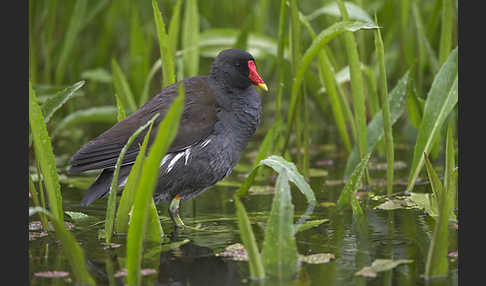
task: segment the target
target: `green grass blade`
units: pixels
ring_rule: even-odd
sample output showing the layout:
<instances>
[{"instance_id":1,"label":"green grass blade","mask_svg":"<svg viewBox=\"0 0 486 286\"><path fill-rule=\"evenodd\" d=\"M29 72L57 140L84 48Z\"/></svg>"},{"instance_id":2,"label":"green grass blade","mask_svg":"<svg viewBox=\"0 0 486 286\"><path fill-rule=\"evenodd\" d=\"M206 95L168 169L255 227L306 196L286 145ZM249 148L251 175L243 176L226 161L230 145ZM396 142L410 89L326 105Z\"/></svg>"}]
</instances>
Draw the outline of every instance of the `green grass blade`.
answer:
<instances>
[{"instance_id":1,"label":"green grass blade","mask_svg":"<svg viewBox=\"0 0 486 286\"><path fill-rule=\"evenodd\" d=\"M162 89L171 84L175 83L174 60L174 56L171 52L171 50L168 36L165 29L165 24L160 11L156 0L152 0L152 4L155 22L159 44L161 61L162 71L162 78L161 89Z\"/></svg>"},{"instance_id":2,"label":"green grass blade","mask_svg":"<svg viewBox=\"0 0 486 286\"><path fill-rule=\"evenodd\" d=\"M148 209L148 220L147 225L146 240L160 244L162 240L162 235L163 237L164 233L157 210L156 205L154 201L154 199L153 198L150 202Z\"/></svg>"},{"instance_id":3,"label":"green grass blade","mask_svg":"<svg viewBox=\"0 0 486 286\"><path fill-rule=\"evenodd\" d=\"M458 101L458 54L457 48L452 51L447 60L442 66L440 70L436 75L427 96L427 99L424 108L424 113L417 138L409 176L407 190L411 191L422 168L424 161L423 153L429 152L436 137L437 133L448 115Z\"/></svg>"},{"instance_id":4,"label":"green grass blade","mask_svg":"<svg viewBox=\"0 0 486 286\"><path fill-rule=\"evenodd\" d=\"M337 204L339 207L344 208L351 206L353 211L353 214L358 215L363 214L363 212L356 197L356 193L360 184L361 178L367 166L372 153L373 152L368 152L356 167L350 177L339 197Z\"/></svg>"},{"instance_id":5,"label":"green grass blade","mask_svg":"<svg viewBox=\"0 0 486 286\"><path fill-rule=\"evenodd\" d=\"M407 72L399 81L390 93L388 97L392 124L394 124L403 113L406 102L407 88L407 84L409 80L409 73ZM382 112L378 112L375 116L369 123L367 129L368 146L366 151L371 152L374 148L379 140L384 136L384 125ZM344 173L344 177L349 177L359 162L359 159L357 147L355 146L352 152L348 157Z\"/></svg>"},{"instance_id":6,"label":"green grass blade","mask_svg":"<svg viewBox=\"0 0 486 286\"><path fill-rule=\"evenodd\" d=\"M279 23L278 35L277 58L278 82L278 87L276 103L276 121L279 122L281 121L282 111L282 106L283 92L285 84L284 53L286 39L285 37L286 17L286 0L280 0ZM248 47L248 41L247 44Z\"/></svg>"},{"instance_id":7,"label":"green grass blade","mask_svg":"<svg viewBox=\"0 0 486 286\"><path fill-rule=\"evenodd\" d=\"M261 279L265 278L265 272L262 259L260 255L254 234L248 216L244 207L237 194L233 196L235 205L238 222L238 227L240 231L240 236L248 255L250 274L254 279Z\"/></svg>"},{"instance_id":8,"label":"green grass blade","mask_svg":"<svg viewBox=\"0 0 486 286\"><path fill-rule=\"evenodd\" d=\"M336 122L338 129L340 135L346 149L349 153L351 150L351 143L346 126L344 115L345 112L342 107L339 99L339 95L336 86L336 79L327 53L324 46L321 51L319 51L318 55L319 59L318 64L319 78L323 84L325 88L328 95L332 110L334 118ZM309 22L307 18L301 14L299 18L304 25L308 31L313 41L315 39L316 35Z\"/></svg>"},{"instance_id":9,"label":"green grass blade","mask_svg":"<svg viewBox=\"0 0 486 286\"><path fill-rule=\"evenodd\" d=\"M363 92L364 88L361 70L361 63L359 58L358 49L354 35L350 32L345 32L344 35L345 48L350 68L351 82L351 91L353 104L354 118L357 125L357 142L360 158L362 159L367 152L366 116L365 101ZM349 20L348 12L341 0L337 1L341 15L344 21Z\"/></svg>"},{"instance_id":10,"label":"green grass blade","mask_svg":"<svg viewBox=\"0 0 486 286\"><path fill-rule=\"evenodd\" d=\"M392 131L392 121L390 112L390 108L388 98L387 77L385 65L385 56L384 47L380 31L378 28L375 32L375 45L379 68L379 86L380 92L379 92L382 111L383 122L386 153L387 163L387 194L391 195L393 191L394 171L394 147Z\"/></svg>"},{"instance_id":11,"label":"green grass blade","mask_svg":"<svg viewBox=\"0 0 486 286\"><path fill-rule=\"evenodd\" d=\"M29 209L29 216L33 215L37 213L43 213L47 215L50 219L54 227L57 238L61 241L65 256L70 264L71 268L74 278L73 280L81 285L95 285L94 281L87 269L85 260L84 253L72 234L65 228L63 221L58 219L56 215L42 208L38 207L30 208Z\"/></svg>"},{"instance_id":12,"label":"green grass blade","mask_svg":"<svg viewBox=\"0 0 486 286\"><path fill-rule=\"evenodd\" d=\"M369 29L378 28L377 26L361 22L351 21L343 21L334 24L321 32L312 42L311 46L306 50L301 60L294 80L292 86L292 93L290 105L287 118L288 118L286 136L286 143L283 150L286 150L292 127L295 115L296 108L298 100L301 94L298 91L303 80L305 72L306 72L313 60L323 46L336 36L346 31L353 32L363 29Z\"/></svg>"},{"instance_id":13,"label":"green grass blade","mask_svg":"<svg viewBox=\"0 0 486 286\"><path fill-rule=\"evenodd\" d=\"M62 90L57 93L52 97L50 97L43 103L41 107L42 113L44 117L45 123L47 124L54 113L64 105L68 100L72 98L76 91L82 87L85 83L85 81L79 81L73 85Z\"/></svg>"},{"instance_id":14,"label":"green grass blade","mask_svg":"<svg viewBox=\"0 0 486 286\"><path fill-rule=\"evenodd\" d=\"M452 116L450 116L448 125L447 129L446 140L446 146L445 151L446 155L445 162L444 187L449 195L449 202L450 204L449 208L451 211L451 215L455 215L453 211L455 207L456 203L457 189L455 178L457 174L455 171L455 155L454 144L453 125L455 122Z\"/></svg>"},{"instance_id":15,"label":"green grass blade","mask_svg":"<svg viewBox=\"0 0 486 286\"><path fill-rule=\"evenodd\" d=\"M161 68L161 60L159 57L159 59L155 61L151 68L147 77L146 78L143 90L140 99L140 106L141 106L146 103L149 97L149 94L150 84L152 80L155 75Z\"/></svg>"},{"instance_id":16,"label":"green grass blade","mask_svg":"<svg viewBox=\"0 0 486 286\"><path fill-rule=\"evenodd\" d=\"M369 14L364 10L362 8L351 2L344 2L348 15L349 19L358 20L365 22L373 23L373 21ZM314 10L311 14L307 15L307 18L312 21L322 15L329 15L337 17L340 17L341 15L337 2L332 2Z\"/></svg>"},{"instance_id":17,"label":"green grass blade","mask_svg":"<svg viewBox=\"0 0 486 286\"><path fill-rule=\"evenodd\" d=\"M296 241L294 234L293 222L294 216L294 206L291 199L290 187L288 181L287 173L284 168L279 174L277 178L274 197L269 217L266 224L265 235L262 250L262 261L267 274L282 279L292 278L298 273L299 267L298 255Z\"/></svg>"},{"instance_id":18,"label":"green grass blade","mask_svg":"<svg viewBox=\"0 0 486 286\"><path fill-rule=\"evenodd\" d=\"M83 0L77 0L75 4L71 15L69 24L63 41L62 48L56 69L55 76L55 84L61 84L66 75L66 69L70 61L70 57L76 45L75 44L83 22L87 8L87 1Z\"/></svg>"},{"instance_id":19,"label":"green grass blade","mask_svg":"<svg viewBox=\"0 0 486 286\"><path fill-rule=\"evenodd\" d=\"M117 110L117 121L119 122L125 118L126 116L125 108L123 103L118 93L113 94L115 95Z\"/></svg>"},{"instance_id":20,"label":"green grass blade","mask_svg":"<svg viewBox=\"0 0 486 286\"><path fill-rule=\"evenodd\" d=\"M32 179L32 175L30 173L29 176L29 191L31 195L32 200L34 207L41 207L39 200L37 191ZM39 213L40 220L43 228L45 230L49 230L48 222L46 217L44 213ZM43 208L46 206L42 206Z\"/></svg>"},{"instance_id":21,"label":"green grass blade","mask_svg":"<svg viewBox=\"0 0 486 286\"><path fill-rule=\"evenodd\" d=\"M79 110L68 115L57 125L52 134L52 138L58 135L61 131L83 123L97 122L100 123L115 124L117 121L116 115L117 113L117 108L113 106L101 106L99 107L94 107L82 110Z\"/></svg>"},{"instance_id":22,"label":"green grass blade","mask_svg":"<svg viewBox=\"0 0 486 286\"><path fill-rule=\"evenodd\" d=\"M130 88L129 84L121 68L115 59L113 58L111 63L112 67L113 82L116 94L120 97L122 104L127 108L129 112L133 112L138 109L132 92Z\"/></svg>"},{"instance_id":23,"label":"green grass blade","mask_svg":"<svg viewBox=\"0 0 486 286\"><path fill-rule=\"evenodd\" d=\"M47 130L44 117L43 116L34 91L29 80L29 124L31 129L36 160L43 175L50 209L56 219L63 222L63 213L61 191L54 155L51 143Z\"/></svg>"},{"instance_id":24,"label":"green grass blade","mask_svg":"<svg viewBox=\"0 0 486 286\"><path fill-rule=\"evenodd\" d=\"M200 32L199 24L198 1L194 0L186 0L185 5L184 18L182 34L183 61L184 67L184 73L186 77L197 76L199 71L199 36Z\"/></svg>"},{"instance_id":25,"label":"green grass blade","mask_svg":"<svg viewBox=\"0 0 486 286\"><path fill-rule=\"evenodd\" d=\"M182 2L181 0L177 0L173 10L171 19L169 25L168 38L170 51L172 56L175 56L177 49L180 30L181 6Z\"/></svg>"},{"instance_id":26,"label":"green grass blade","mask_svg":"<svg viewBox=\"0 0 486 286\"><path fill-rule=\"evenodd\" d=\"M448 259L447 255L448 251L448 232L449 196L443 186L437 174L434 170L426 154L424 153L424 159L431 186L434 192L438 207L438 218L437 218L428 252L426 263L425 274L426 279L438 276L446 276L448 272Z\"/></svg>"},{"instance_id":27,"label":"green grass blade","mask_svg":"<svg viewBox=\"0 0 486 286\"><path fill-rule=\"evenodd\" d=\"M135 196L133 209L129 227L127 241L127 258L126 265L128 274L127 279L129 285L139 285L143 246L143 242L146 232L149 214L148 209L158 177L160 163L177 133L179 123L179 119L182 113L184 105L184 89L182 83L179 87L179 96L173 101L169 110L166 114L159 126L156 137L153 143L150 151L143 165L143 173L138 184Z\"/></svg>"},{"instance_id":28,"label":"green grass blade","mask_svg":"<svg viewBox=\"0 0 486 286\"><path fill-rule=\"evenodd\" d=\"M130 172L125 186L120 199L116 214L115 223L115 233L127 233L128 229L129 217L129 213L131 209L135 195L136 188L139 181L142 170L143 163L146 157L146 151L148 143L149 135L152 129L152 123L143 141L142 145Z\"/></svg>"},{"instance_id":29,"label":"green grass blade","mask_svg":"<svg viewBox=\"0 0 486 286\"><path fill-rule=\"evenodd\" d=\"M442 64L446 61L451 51L452 45L452 37L453 33L452 28L453 28L452 9L452 0L443 0L442 3L441 27L440 43L439 50L439 63Z\"/></svg>"},{"instance_id":30,"label":"green grass blade","mask_svg":"<svg viewBox=\"0 0 486 286\"><path fill-rule=\"evenodd\" d=\"M115 217L116 203L116 199L118 188L118 177L120 168L123 162L124 157L128 149L141 132L147 128L152 125L155 120L160 114L157 113L146 123L135 131L130 137L120 152L115 167L111 184L110 185L108 197L105 224L105 241L107 245L110 245L113 233L113 229Z\"/></svg>"},{"instance_id":31,"label":"green grass blade","mask_svg":"<svg viewBox=\"0 0 486 286\"><path fill-rule=\"evenodd\" d=\"M129 51L129 63L130 71L128 75L130 79L131 87L132 87L135 101L140 103L140 97L143 89L145 78L147 77L150 67L149 61L151 57L152 45L153 47L151 40L147 39L143 32L142 32L138 9L133 9L131 12L130 28Z\"/></svg>"}]
</instances>

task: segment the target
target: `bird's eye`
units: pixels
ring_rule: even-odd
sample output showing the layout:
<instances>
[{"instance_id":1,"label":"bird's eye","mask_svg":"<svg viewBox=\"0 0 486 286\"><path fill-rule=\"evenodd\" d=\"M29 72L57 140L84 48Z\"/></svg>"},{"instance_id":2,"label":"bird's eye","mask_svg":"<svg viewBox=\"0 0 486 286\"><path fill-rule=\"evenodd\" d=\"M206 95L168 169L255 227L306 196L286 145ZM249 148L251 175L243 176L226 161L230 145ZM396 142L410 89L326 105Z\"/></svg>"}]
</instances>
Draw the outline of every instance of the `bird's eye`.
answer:
<instances>
[{"instance_id":1,"label":"bird's eye","mask_svg":"<svg viewBox=\"0 0 486 286\"><path fill-rule=\"evenodd\" d=\"M238 61L235 65L236 67L240 67L240 63Z\"/></svg>"}]
</instances>

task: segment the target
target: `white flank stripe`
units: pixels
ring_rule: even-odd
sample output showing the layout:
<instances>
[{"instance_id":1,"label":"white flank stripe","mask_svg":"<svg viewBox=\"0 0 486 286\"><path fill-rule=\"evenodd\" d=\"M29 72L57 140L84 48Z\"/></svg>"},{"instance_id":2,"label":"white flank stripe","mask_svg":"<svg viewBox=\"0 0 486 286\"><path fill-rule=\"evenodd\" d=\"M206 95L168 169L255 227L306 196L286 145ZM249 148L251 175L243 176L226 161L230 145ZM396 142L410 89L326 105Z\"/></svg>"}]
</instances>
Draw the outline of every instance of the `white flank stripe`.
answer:
<instances>
[{"instance_id":1,"label":"white flank stripe","mask_svg":"<svg viewBox=\"0 0 486 286\"><path fill-rule=\"evenodd\" d=\"M204 147L207 146L211 141L211 139L208 139L206 140L201 144L203 148Z\"/></svg>"},{"instance_id":2,"label":"white flank stripe","mask_svg":"<svg viewBox=\"0 0 486 286\"><path fill-rule=\"evenodd\" d=\"M185 165L189 164L188 163L189 158L190 154L190 148L187 148L184 153L185 155Z\"/></svg>"},{"instance_id":3,"label":"white flank stripe","mask_svg":"<svg viewBox=\"0 0 486 286\"><path fill-rule=\"evenodd\" d=\"M167 173L169 173L175 164L184 154L184 152L176 153L178 154L174 156L174 158L170 161L167 171Z\"/></svg>"},{"instance_id":4,"label":"white flank stripe","mask_svg":"<svg viewBox=\"0 0 486 286\"><path fill-rule=\"evenodd\" d=\"M171 158L171 154L168 154L164 156L160 165L161 168L167 161L167 160Z\"/></svg>"}]
</instances>

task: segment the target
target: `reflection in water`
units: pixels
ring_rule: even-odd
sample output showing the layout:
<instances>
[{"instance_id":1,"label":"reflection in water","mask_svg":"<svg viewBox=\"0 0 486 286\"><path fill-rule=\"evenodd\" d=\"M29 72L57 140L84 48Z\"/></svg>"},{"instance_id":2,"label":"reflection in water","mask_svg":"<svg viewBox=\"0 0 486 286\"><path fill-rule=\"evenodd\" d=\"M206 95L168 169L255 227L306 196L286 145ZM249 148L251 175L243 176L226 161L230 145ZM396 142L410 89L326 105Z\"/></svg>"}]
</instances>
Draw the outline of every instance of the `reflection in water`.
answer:
<instances>
[{"instance_id":1,"label":"reflection in water","mask_svg":"<svg viewBox=\"0 0 486 286\"><path fill-rule=\"evenodd\" d=\"M191 242L189 242L174 250L166 252L162 252L160 256L160 264L159 268L158 281L156 285L202 285L242 285L242 278L239 272L239 268L236 262L228 260L215 256L211 248L199 246Z\"/></svg>"}]
</instances>

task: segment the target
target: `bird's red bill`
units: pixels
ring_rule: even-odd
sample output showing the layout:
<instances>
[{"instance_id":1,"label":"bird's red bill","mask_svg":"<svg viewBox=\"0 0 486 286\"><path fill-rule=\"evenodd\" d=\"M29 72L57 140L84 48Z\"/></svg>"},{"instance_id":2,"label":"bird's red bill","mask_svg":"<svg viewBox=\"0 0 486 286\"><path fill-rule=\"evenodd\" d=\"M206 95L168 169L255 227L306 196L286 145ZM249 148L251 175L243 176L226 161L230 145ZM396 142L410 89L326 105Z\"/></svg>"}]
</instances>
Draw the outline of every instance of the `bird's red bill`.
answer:
<instances>
[{"instance_id":1,"label":"bird's red bill","mask_svg":"<svg viewBox=\"0 0 486 286\"><path fill-rule=\"evenodd\" d=\"M248 61L248 67L250 71L249 78L255 85L264 84L265 84L257 72L256 66L253 60L249 60L251 61Z\"/></svg>"}]
</instances>

